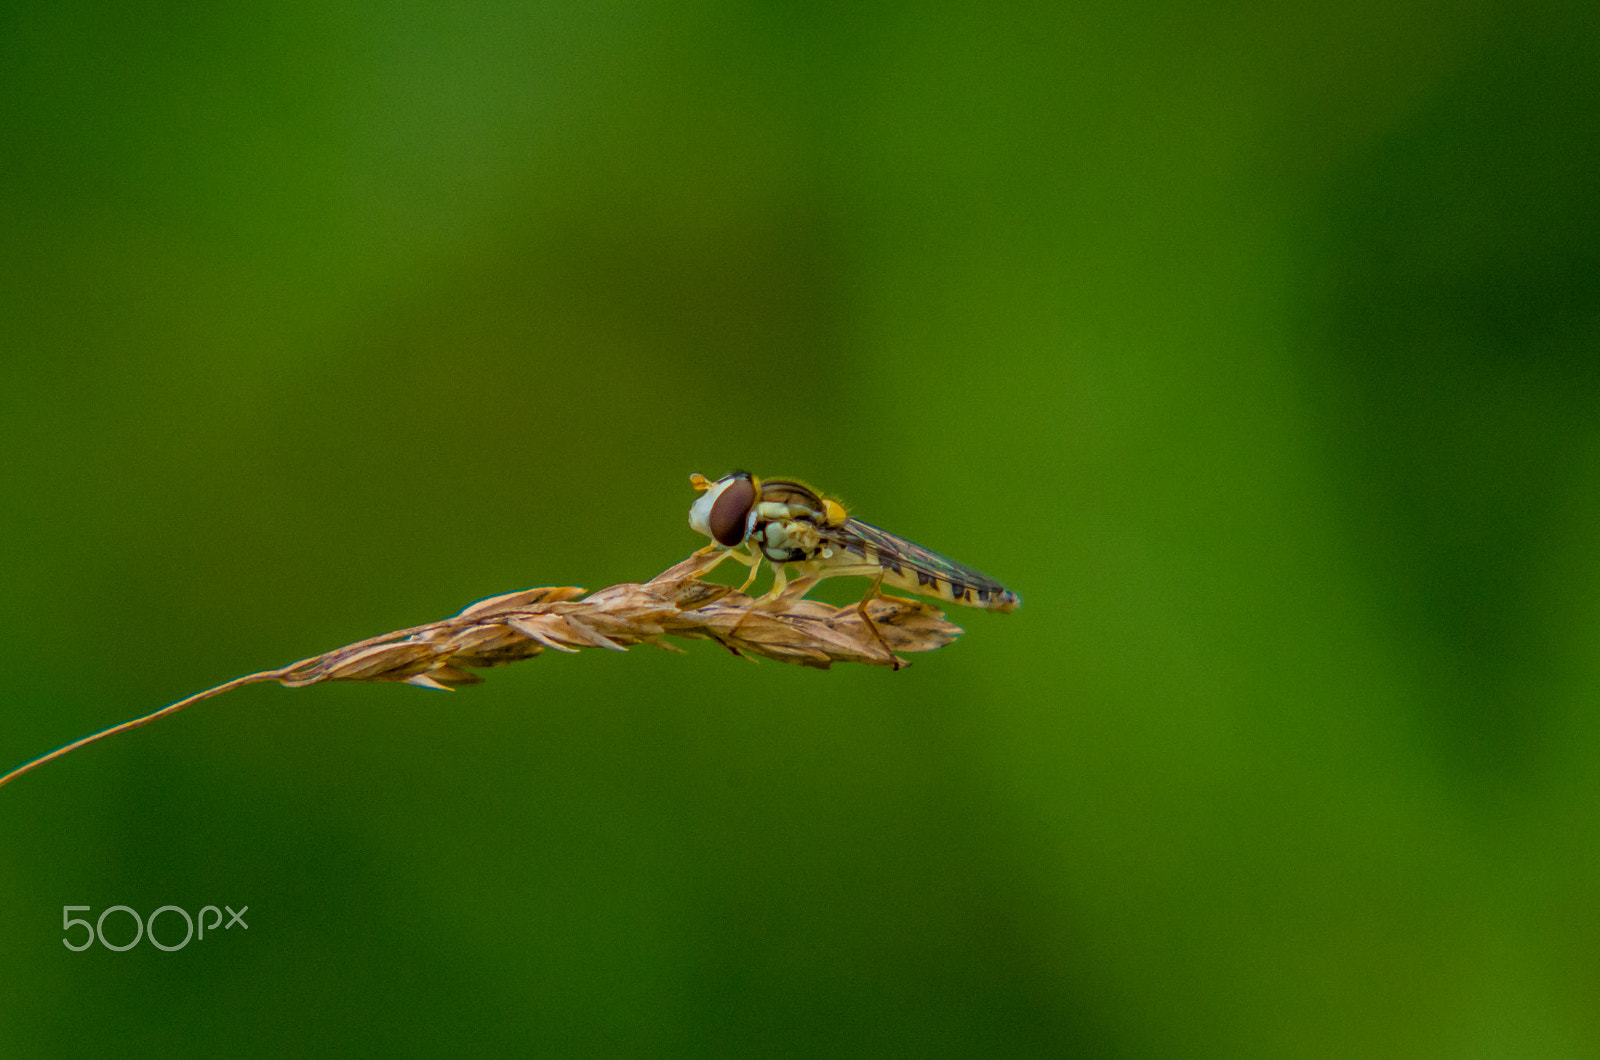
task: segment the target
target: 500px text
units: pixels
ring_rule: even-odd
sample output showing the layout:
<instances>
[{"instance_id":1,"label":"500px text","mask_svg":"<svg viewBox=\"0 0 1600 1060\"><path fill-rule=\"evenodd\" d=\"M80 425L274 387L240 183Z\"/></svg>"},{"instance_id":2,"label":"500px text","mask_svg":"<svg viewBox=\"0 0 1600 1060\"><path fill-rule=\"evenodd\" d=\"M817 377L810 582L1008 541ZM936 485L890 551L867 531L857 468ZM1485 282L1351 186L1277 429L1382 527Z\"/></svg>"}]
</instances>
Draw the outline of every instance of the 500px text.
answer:
<instances>
[{"instance_id":1,"label":"500px text","mask_svg":"<svg viewBox=\"0 0 1600 1060\"><path fill-rule=\"evenodd\" d=\"M148 920L142 920L138 912L125 905L116 905L106 908L92 925L88 920L70 916L75 911L90 911L92 907L85 905L63 906L63 929L70 934L75 926L82 926L86 933L81 944L75 944L69 936L62 939L63 945L74 951L83 951L92 946L97 939L104 948L118 952L131 949L147 936L151 944L161 950L170 952L183 949L195 935L196 918L180 907L173 905L162 906L150 914ZM121 945L106 940L104 926L108 916L120 912L132 918L134 930L132 940ZM158 940L155 933L156 921L166 912L181 917L187 928L181 941L169 945ZM198 913L199 937L202 941L208 928L214 932L222 922L222 912L215 905L206 905ZM230 918L223 930L229 930L236 924L248 930L243 914L250 908L246 905L237 912L225 905ZM208 912L215 916L208 926L205 917Z\"/></svg>"}]
</instances>

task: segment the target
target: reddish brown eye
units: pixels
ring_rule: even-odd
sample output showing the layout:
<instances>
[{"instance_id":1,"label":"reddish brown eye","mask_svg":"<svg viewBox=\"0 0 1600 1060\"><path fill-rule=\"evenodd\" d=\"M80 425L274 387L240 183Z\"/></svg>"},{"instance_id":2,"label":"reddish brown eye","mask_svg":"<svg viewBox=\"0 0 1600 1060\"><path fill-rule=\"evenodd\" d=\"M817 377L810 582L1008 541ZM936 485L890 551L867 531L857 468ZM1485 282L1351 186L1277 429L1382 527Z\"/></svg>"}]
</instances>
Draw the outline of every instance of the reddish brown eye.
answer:
<instances>
[{"instance_id":1,"label":"reddish brown eye","mask_svg":"<svg viewBox=\"0 0 1600 1060\"><path fill-rule=\"evenodd\" d=\"M755 501L756 490L754 484L749 477L741 477L729 483L722 491L715 501L709 516L708 524L713 538L720 544L730 547L740 544L745 538L747 517Z\"/></svg>"}]
</instances>

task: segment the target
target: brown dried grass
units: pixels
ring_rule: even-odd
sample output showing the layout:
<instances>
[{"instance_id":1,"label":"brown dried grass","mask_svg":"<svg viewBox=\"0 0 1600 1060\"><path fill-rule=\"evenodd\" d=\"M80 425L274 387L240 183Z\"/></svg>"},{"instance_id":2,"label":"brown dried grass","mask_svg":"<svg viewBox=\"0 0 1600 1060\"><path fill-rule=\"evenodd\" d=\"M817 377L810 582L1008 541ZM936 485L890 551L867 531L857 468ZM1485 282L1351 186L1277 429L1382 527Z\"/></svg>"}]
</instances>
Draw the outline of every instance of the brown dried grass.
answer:
<instances>
[{"instance_id":1,"label":"brown dried grass","mask_svg":"<svg viewBox=\"0 0 1600 1060\"><path fill-rule=\"evenodd\" d=\"M247 675L191 696L152 713L89 735L0 775L0 786L80 747L148 723L243 685L273 680L293 689L329 681L399 681L437 689L452 689L484 680L476 671L531 658L548 649L568 653L591 647L621 651L639 643L679 651L663 637L714 640L739 657L763 657L825 670L838 661L901 668L909 664L895 653L932 651L949 643L962 632L935 608L915 600L888 596L841 608L802 598L810 583L797 581L778 597L756 599L703 578L730 554L707 548L644 583L621 583L585 596L579 587L541 587L479 601L451 618L374 637L273 670Z\"/></svg>"}]
</instances>

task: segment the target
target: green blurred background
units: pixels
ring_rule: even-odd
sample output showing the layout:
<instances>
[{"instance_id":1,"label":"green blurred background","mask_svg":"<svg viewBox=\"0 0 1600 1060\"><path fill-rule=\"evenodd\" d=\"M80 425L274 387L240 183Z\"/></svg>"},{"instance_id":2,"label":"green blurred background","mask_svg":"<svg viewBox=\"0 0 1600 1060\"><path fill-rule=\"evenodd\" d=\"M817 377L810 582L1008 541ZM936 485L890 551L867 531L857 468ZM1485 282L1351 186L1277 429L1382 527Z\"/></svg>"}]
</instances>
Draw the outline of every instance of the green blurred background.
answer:
<instances>
[{"instance_id":1,"label":"green blurred background","mask_svg":"<svg viewBox=\"0 0 1600 1060\"><path fill-rule=\"evenodd\" d=\"M1 768L204 687L531 585L641 580L698 546L685 524L689 471L799 475L845 497L863 517L1000 576L1026 600L1016 615L958 614L968 635L905 672L748 665L711 646L538 658L453 696L400 686L252 687L58 761L0 792L0 1037L6 1055L430 1055L451 1048L557 1056L1571 1057L1600 1055L1600 35L1592 6L1488 3L975 5L511 4L9 5L0 17L0 458ZM248 905L247 923L176 952L64 948L61 907Z\"/></svg>"}]
</instances>

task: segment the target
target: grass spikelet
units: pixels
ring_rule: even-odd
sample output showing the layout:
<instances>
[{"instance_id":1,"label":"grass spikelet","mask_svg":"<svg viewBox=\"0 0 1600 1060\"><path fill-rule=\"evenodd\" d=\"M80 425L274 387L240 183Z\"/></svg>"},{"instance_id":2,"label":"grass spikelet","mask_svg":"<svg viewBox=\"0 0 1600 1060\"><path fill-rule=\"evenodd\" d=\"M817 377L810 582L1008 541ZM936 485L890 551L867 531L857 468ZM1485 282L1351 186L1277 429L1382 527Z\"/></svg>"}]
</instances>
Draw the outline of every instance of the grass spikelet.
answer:
<instances>
[{"instance_id":1,"label":"grass spikelet","mask_svg":"<svg viewBox=\"0 0 1600 1060\"><path fill-rule=\"evenodd\" d=\"M27 762L0 777L0 786L73 750L154 721L243 685L273 681L294 689L329 681L400 682L447 691L484 680L476 671L528 659L546 651L575 652L589 647L622 652L638 643L678 651L665 637L713 640L735 654L824 669L839 661L900 668L909 664L895 653L932 651L949 643L962 632L935 608L915 600L885 596L842 608L802 598L808 584L795 582L781 596L757 598L702 579L730 553L702 550L644 583L622 583L587 595L576 586L535 588L478 601L451 618L374 637L272 670L246 675L188 697L152 713L91 734Z\"/></svg>"}]
</instances>

